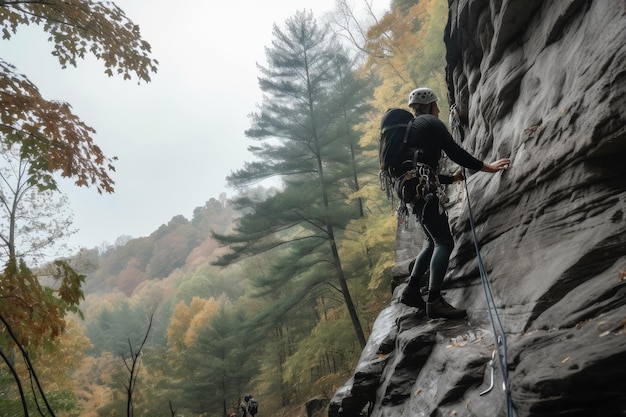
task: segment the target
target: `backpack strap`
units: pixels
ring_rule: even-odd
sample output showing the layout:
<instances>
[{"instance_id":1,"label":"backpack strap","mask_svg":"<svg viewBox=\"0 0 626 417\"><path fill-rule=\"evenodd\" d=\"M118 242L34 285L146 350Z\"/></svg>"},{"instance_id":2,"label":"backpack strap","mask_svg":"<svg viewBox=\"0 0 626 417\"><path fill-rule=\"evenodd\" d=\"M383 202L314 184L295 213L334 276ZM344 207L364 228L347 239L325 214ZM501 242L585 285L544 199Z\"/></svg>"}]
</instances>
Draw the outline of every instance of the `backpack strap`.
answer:
<instances>
[{"instance_id":1,"label":"backpack strap","mask_svg":"<svg viewBox=\"0 0 626 417\"><path fill-rule=\"evenodd\" d=\"M406 124L402 123L403 124L398 124L386 126L385 128L381 129L381 135L385 133L387 130L402 127L407 127L411 125L411 123ZM404 136L408 136L408 133L407 135Z\"/></svg>"},{"instance_id":2,"label":"backpack strap","mask_svg":"<svg viewBox=\"0 0 626 417\"><path fill-rule=\"evenodd\" d=\"M407 124L403 141L404 144L408 144L408 139L413 123L413 121L412 121L408 123Z\"/></svg>"}]
</instances>

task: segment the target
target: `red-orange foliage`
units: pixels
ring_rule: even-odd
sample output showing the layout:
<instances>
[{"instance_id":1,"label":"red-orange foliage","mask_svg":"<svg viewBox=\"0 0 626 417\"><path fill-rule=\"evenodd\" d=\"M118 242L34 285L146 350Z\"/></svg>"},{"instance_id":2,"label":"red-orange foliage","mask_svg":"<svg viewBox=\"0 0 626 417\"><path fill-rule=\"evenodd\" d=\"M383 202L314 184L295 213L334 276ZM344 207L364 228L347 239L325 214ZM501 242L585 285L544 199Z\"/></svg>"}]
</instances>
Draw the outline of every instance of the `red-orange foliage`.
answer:
<instances>
[{"instance_id":1,"label":"red-orange foliage","mask_svg":"<svg viewBox=\"0 0 626 417\"><path fill-rule=\"evenodd\" d=\"M20 146L22 157L31 162L33 178L41 188L53 188L57 186L47 173L58 172L64 177L74 178L77 186L95 186L98 192L113 192L113 181L107 173L115 170L111 162L117 158L107 158L91 137L95 130L85 124L71 112L70 104L43 99L37 88L23 75L16 72L16 68L0 58L0 140L11 146ZM108 75L118 74L129 80L134 75L140 80L150 81L149 73L156 71L157 62L149 57L150 45L141 39L139 27L127 18L122 10L110 2L95 2L80 0L53 0L44 2L27 0L18 2L0 2L0 27L3 39L10 39L21 25L36 24L49 34L53 45L53 53L63 67L70 65L75 66L78 59L83 59L89 52L104 63L105 71Z\"/></svg>"}]
</instances>

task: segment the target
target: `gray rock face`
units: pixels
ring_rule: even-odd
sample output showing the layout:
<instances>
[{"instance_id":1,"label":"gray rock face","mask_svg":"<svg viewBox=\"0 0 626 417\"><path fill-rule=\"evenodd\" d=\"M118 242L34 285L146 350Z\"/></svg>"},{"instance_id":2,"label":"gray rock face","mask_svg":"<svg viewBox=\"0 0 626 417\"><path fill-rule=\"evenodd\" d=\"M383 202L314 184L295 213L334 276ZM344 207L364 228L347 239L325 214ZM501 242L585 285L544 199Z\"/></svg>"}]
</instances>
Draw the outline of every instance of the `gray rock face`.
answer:
<instances>
[{"instance_id":1,"label":"gray rock face","mask_svg":"<svg viewBox=\"0 0 626 417\"><path fill-rule=\"evenodd\" d=\"M416 310L396 302L408 273L408 263L418 252L421 238L413 223L409 229L398 228L392 304L381 312L352 379L336 393L329 406L329 416L371 416L382 417L419 416L626 416L626 2L614 0L450 0L445 40L447 45L447 80L451 102L457 106L463 126L455 133L467 150L487 162L510 155L513 163L508 171L497 174L475 173L468 178L467 184L479 247L506 341L506 372L502 373L502 344L497 341L498 328L492 324L478 266L465 191L451 186L448 191L454 198L449 211L456 244L445 285L446 300L469 311L468 321L429 321L414 314ZM509 391L503 390L503 375L508 373ZM494 386L489 390L493 370Z\"/></svg>"}]
</instances>

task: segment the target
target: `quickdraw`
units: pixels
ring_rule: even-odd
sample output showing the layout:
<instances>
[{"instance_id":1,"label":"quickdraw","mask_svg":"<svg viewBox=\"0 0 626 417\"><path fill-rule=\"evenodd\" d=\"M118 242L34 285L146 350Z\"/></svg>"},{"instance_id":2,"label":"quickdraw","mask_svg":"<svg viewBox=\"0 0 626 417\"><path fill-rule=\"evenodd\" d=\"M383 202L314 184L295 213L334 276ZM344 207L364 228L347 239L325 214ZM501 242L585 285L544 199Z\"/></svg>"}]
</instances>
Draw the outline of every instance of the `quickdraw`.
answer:
<instances>
[{"instance_id":1,"label":"quickdraw","mask_svg":"<svg viewBox=\"0 0 626 417\"><path fill-rule=\"evenodd\" d=\"M490 368L490 383L489 387L480 393L479 395L482 396L488 393L493 389L494 385L494 365L495 367L494 361L496 350L494 349L490 360L488 364Z\"/></svg>"},{"instance_id":2,"label":"quickdraw","mask_svg":"<svg viewBox=\"0 0 626 417\"><path fill-rule=\"evenodd\" d=\"M396 212L398 219L399 224L404 226L404 229L408 229L409 227L408 221L409 217L409 211L405 203L401 201L398 207Z\"/></svg>"},{"instance_id":3,"label":"quickdraw","mask_svg":"<svg viewBox=\"0 0 626 417\"><path fill-rule=\"evenodd\" d=\"M389 173L385 170L380 170L379 175L380 187L383 192L385 192L387 199L391 201L393 206L394 197L393 192L394 184L394 180Z\"/></svg>"}]
</instances>

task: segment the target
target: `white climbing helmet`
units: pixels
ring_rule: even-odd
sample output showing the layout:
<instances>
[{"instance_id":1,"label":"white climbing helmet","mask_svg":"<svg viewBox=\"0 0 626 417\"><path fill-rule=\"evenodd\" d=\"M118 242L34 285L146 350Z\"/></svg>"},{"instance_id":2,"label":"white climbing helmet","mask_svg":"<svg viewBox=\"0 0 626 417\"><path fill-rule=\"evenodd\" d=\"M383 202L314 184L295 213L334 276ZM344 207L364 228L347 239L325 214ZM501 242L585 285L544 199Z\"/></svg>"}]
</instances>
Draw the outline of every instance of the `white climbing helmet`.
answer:
<instances>
[{"instance_id":1,"label":"white climbing helmet","mask_svg":"<svg viewBox=\"0 0 626 417\"><path fill-rule=\"evenodd\" d=\"M431 89L424 87L413 90L409 95L408 104L410 106L414 104L429 104L438 100L438 98L434 92Z\"/></svg>"}]
</instances>

